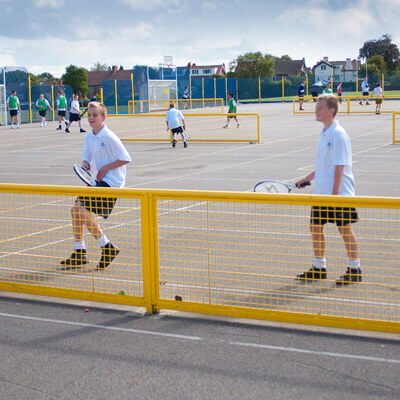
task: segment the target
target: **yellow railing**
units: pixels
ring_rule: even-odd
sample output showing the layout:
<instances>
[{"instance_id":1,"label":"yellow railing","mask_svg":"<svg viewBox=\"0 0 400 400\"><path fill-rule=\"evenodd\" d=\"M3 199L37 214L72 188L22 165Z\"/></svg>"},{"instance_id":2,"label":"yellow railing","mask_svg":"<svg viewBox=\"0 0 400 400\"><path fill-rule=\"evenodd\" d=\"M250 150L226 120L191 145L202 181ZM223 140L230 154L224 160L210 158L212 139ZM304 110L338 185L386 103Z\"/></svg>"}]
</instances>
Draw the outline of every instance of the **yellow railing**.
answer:
<instances>
[{"instance_id":1,"label":"yellow railing","mask_svg":"<svg viewBox=\"0 0 400 400\"><path fill-rule=\"evenodd\" d=\"M0 184L0 192L2 228L0 232L0 290L140 306L151 312L167 309L305 324L400 333L400 198L260 194L256 193L90 188ZM343 273L346 267L345 249L341 237L333 226L326 226L328 246L328 279L304 283L295 279L296 275L310 267L313 257L308 229L310 209L314 205L333 207L357 207L360 221L352 226L358 239L363 280L348 287L335 287L335 279ZM63 271L60 261L69 255L74 246L70 210L76 196L114 197L118 199L109 219L100 221L103 230L121 253L106 270L97 270L96 265L101 253L96 242L86 235L88 265Z\"/></svg>"},{"instance_id":2,"label":"yellow railing","mask_svg":"<svg viewBox=\"0 0 400 400\"><path fill-rule=\"evenodd\" d=\"M391 114L400 108L400 96L396 95L389 95L381 97L376 97L371 95L366 98L361 95L355 96L345 96L339 97L341 104L338 114L372 114L376 113L375 104L375 99L382 99L383 102L379 113L385 114L384 113ZM303 100L304 100L303 106L304 110L300 110L299 104L300 98L296 96L292 98L293 108L293 114L296 115L304 114L306 115L315 113L314 104L318 97L308 96L304 96ZM360 100L364 104L359 104ZM365 104L367 100L370 104Z\"/></svg>"},{"instance_id":3,"label":"yellow railing","mask_svg":"<svg viewBox=\"0 0 400 400\"><path fill-rule=\"evenodd\" d=\"M392 134L392 144L396 144L400 143L400 139L398 139L398 136L396 130L396 119L400 114L400 112L394 112L393 114L392 125L393 129Z\"/></svg>"},{"instance_id":4,"label":"yellow railing","mask_svg":"<svg viewBox=\"0 0 400 400\"><path fill-rule=\"evenodd\" d=\"M165 111L169 109L171 102L178 108L183 110L183 111L187 110L220 107L223 114L224 110L224 99L220 98L201 98L199 99L185 99L141 100L132 100L128 101L128 113L131 114L147 113L161 111Z\"/></svg>"},{"instance_id":5,"label":"yellow railing","mask_svg":"<svg viewBox=\"0 0 400 400\"><path fill-rule=\"evenodd\" d=\"M221 113L187 113L183 110L185 120L186 128L190 135L189 142L242 142L261 143L261 138L260 114L256 113L239 113L235 114ZM110 114L106 124L124 141L170 141L170 135L166 128L165 117L166 113L145 113L141 114L119 115ZM229 116L230 123L229 128L225 128ZM237 129L236 122L233 117L236 117L240 125Z\"/></svg>"}]
</instances>

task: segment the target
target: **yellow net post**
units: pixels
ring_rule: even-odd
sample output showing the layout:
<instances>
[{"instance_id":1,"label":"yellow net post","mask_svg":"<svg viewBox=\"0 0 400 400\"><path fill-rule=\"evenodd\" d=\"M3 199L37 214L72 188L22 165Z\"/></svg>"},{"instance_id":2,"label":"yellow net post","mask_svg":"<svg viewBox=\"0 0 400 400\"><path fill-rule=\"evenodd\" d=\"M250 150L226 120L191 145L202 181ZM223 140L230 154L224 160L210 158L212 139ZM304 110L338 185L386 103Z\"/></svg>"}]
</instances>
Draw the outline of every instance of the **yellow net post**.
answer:
<instances>
[{"instance_id":1,"label":"yellow net post","mask_svg":"<svg viewBox=\"0 0 400 400\"><path fill-rule=\"evenodd\" d=\"M192 108L192 90L191 75L191 71L189 71L190 75L189 76L189 80L190 96L190 108Z\"/></svg>"},{"instance_id":2,"label":"yellow net post","mask_svg":"<svg viewBox=\"0 0 400 400\"><path fill-rule=\"evenodd\" d=\"M384 95L384 75L382 72L382 91Z\"/></svg>"},{"instance_id":3,"label":"yellow net post","mask_svg":"<svg viewBox=\"0 0 400 400\"><path fill-rule=\"evenodd\" d=\"M225 98L226 104L228 100L228 96L227 83L227 78L225 78L225 90L226 94L225 92L226 96L226 100Z\"/></svg>"},{"instance_id":4,"label":"yellow net post","mask_svg":"<svg viewBox=\"0 0 400 400\"><path fill-rule=\"evenodd\" d=\"M103 105L103 88L100 88L100 100Z\"/></svg>"},{"instance_id":5,"label":"yellow net post","mask_svg":"<svg viewBox=\"0 0 400 400\"><path fill-rule=\"evenodd\" d=\"M216 78L214 78L214 94L215 102L215 106L217 105L216 94Z\"/></svg>"},{"instance_id":6,"label":"yellow net post","mask_svg":"<svg viewBox=\"0 0 400 400\"><path fill-rule=\"evenodd\" d=\"M284 78L282 75L282 102L286 101L285 100L284 87Z\"/></svg>"},{"instance_id":7,"label":"yellow net post","mask_svg":"<svg viewBox=\"0 0 400 400\"><path fill-rule=\"evenodd\" d=\"M118 105L117 90L117 80L114 80L115 86L115 114L118 114Z\"/></svg>"},{"instance_id":8,"label":"yellow net post","mask_svg":"<svg viewBox=\"0 0 400 400\"><path fill-rule=\"evenodd\" d=\"M204 107L204 78L202 78L202 99L203 109Z\"/></svg>"},{"instance_id":9,"label":"yellow net post","mask_svg":"<svg viewBox=\"0 0 400 400\"><path fill-rule=\"evenodd\" d=\"M306 75L306 94L307 98L309 94L309 86L308 75Z\"/></svg>"},{"instance_id":10,"label":"yellow net post","mask_svg":"<svg viewBox=\"0 0 400 400\"><path fill-rule=\"evenodd\" d=\"M55 115L54 111L55 107L54 102L54 87L52 84L51 89L51 94L52 110L52 117L53 123L55 119Z\"/></svg>"},{"instance_id":11,"label":"yellow net post","mask_svg":"<svg viewBox=\"0 0 400 400\"><path fill-rule=\"evenodd\" d=\"M261 80L259 75L258 80L258 91L259 103L261 103Z\"/></svg>"},{"instance_id":12,"label":"yellow net post","mask_svg":"<svg viewBox=\"0 0 400 400\"><path fill-rule=\"evenodd\" d=\"M136 112L135 111L134 104L134 86L133 77L133 73L130 74L131 82L132 99L132 113ZM130 112L129 108L128 110L128 114Z\"/></svg>"},{"instance_id":13,"label":"yellow net post","mask_svg":"<svg viewBox=\"0 0 400 400\"><path fill-rule=\"evenodd\" d=\"M356 73L356 95L358 99L358 73Z\"/></svg>"},{"instance_id":14,"label":"yellow net post","mask_svg":"<svg viewBox=\"0 0 400 400\"><path fill-rule=\"evenodd\" d=\"M238 80L236 77L236 101L239 102L239 97L238 84Z\"/></svg>"},{"instance_id":15,"label":"yellow net post","mask_svg":"<svg viewBox=\"0 0 400 400\"><path fill-rule=\"evenodd\" d=\"M333 94L333 75L331 75L331 88Z\"/></svg>"},{"instance_id":16,"label":"yellow net post","mask_svg":"<svg viewBox=\"0 0 400 400\"><path fill-rule=\"evenodd\" d=\"M29 122L32 123L32 116L31 99L31 80L29 74L28 77L28 81L29 97ZM20 120L19 122L21 122Z\"/></svg>"}]
</instances>

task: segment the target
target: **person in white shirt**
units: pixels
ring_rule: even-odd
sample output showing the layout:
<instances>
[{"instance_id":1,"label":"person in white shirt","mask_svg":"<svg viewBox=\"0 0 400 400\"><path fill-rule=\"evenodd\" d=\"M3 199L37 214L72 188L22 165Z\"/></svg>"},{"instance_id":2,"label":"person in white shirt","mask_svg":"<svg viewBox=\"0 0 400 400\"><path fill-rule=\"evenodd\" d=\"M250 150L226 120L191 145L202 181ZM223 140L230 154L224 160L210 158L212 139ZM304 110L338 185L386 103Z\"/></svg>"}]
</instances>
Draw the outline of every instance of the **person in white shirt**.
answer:
<instances>
[{"instance_id":1,"label":"person in white shirt","mask_svg":"<svg viewBox=\"0 0 400 400\"><path fill-rule=\"evenodd\" d=\"M93 162L97 171L96 180L98 187L124 187L126 179L126 165L132 161L128 152L117 135L108 128L105 123L106 115L106 108L103 104L96 102L90 102L88 108L88 120L92 131L85 136L82 161L82 167L89 169ZM105 219L109 217L117 200L116 198L94 197L78 197L71 211L75 245L75 249L68 259L61 261L62 270L68 270L79 267L88 263L84 238L84 227L88 229L92 236L97 240L102 251L101 259L97 265L97 269L105 269L121 251L113 245L101 229L99 224L92 214L97 214Z\"/></svg>"},{"instance_id":2,"label":"person in white shirt","mask_svg":"<svg viewBox=\"0 0 400 400\"><path fill-rule=\"evenodd\" d=\"M362 105L362 100L365 99L367 105L371 104L368 102L369 90L369 86L367 81L367 77L366 79L365 77L361 84L362 95L362 99L360 100L359 104Z\"/></svg>"},{"instance_id":3,"label":"person in white shirt","mask_svg":"<svg viewBox=\"0 0 400 400\"><path fill-rule=\"evenodd\" d=\"M180 133L185 149L187 146L187 142L183 131L185 130L185 122L184 117L181 111L175 108L174 103L170 103L170 108L166 115L166 119L167 131L171 130L172 134L172 147L175 147L176 144L175 135L176 134Z\"/></svg>"},{"instance_id":4,"label":"person in white shirt","mask_svg":"<svg viewBox=\"0 0 400 400\"><path fill-rule=\"evenodd\" d=\"M68 125L66 127L65 131L66 133L70 133L69 128L74 121L78 122L80 128L80 132L87 132L82 128L81 121L80 111L79 100L79 96L75 94L71 103L70 112L70 116Z\"/></svg>"},{"instance_id":5,"label":"person in white shirt","mask_svg":"<svg viewBox=\"0 0 400 400\"><path fill-rule=\"evenodd\" d=\"M330 195L355 196L354 177L352 171L352 160L350 139L345 130L335 119L339 106L338 98L333 95L322 95L318 100L316 106L316 119L324 125L319 137L316 154L315 170L295 183L300 188L302 184L315 179L315 194ZM348 268L343 276L336 280L336 285L346 285L363 281L358 253L358 242L350 224L358 222L358 215L355 208L313 206L311 212L310 227L312 238L314 260L312 268L305 272L298 275L296 279L310 281L319 280L327 278L326 260L324 256L325 250L325 238L323 230L325 223L335 223L344 241L348 257Z\"/></svg>"},{"instance_id":6,"label":"person in white shirt","mask_svg":"<svg viewBox=\"0 0 400 400\"><path fill-rule=\"evenodd\" d=\"M383 93L382 88L379 83L378 83L374 90L375 101L376 105L376 114L380 114L382 102L383 100Z\"/></svg>"},{"instance_id":7,"label":"person in white shirt","mask_svg":"<svg viewBox=\"0 0 400 400\"><path fill-rule=\"evenodd\" d=\"M47 99L46 100L43 93L41 93L38 100L36 102L36 106L39 112L39 113L41 120L40 127L46 126L46 113L48 107L52 112L52 110L50 104Z\"/></svg>"}]
</instances>

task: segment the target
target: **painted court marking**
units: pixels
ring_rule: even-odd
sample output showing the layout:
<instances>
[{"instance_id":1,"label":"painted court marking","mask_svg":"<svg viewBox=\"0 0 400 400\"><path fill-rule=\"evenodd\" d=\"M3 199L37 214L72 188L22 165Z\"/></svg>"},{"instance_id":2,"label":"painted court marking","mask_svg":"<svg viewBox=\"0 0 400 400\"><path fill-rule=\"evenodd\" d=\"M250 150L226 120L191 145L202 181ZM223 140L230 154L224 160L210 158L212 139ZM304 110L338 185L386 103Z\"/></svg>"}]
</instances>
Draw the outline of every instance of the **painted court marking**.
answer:
<instances>
[{"instance_id":1,"label":"painted court marking","mask_svg":"<svg viewBox=\"0 0 400 400\"><path fill-rule=\"evenodd\" d=\"M167 338L207 344L223 344L229 346L251 348L281 352L307 354L322 357L357 360L362 361L393 364L400 364L400 359L381 357L370 356L358 354L340 353L314 350L301 348L291 347L249 342L235 341L230 340L209 338L205 337L154 331L138 329L87 323L31 316L5 313L0 313L0 317L24 320L35 321L45 323L96 329L100 330L129 333L132 334Z\"/></svg>"}]
</instances>

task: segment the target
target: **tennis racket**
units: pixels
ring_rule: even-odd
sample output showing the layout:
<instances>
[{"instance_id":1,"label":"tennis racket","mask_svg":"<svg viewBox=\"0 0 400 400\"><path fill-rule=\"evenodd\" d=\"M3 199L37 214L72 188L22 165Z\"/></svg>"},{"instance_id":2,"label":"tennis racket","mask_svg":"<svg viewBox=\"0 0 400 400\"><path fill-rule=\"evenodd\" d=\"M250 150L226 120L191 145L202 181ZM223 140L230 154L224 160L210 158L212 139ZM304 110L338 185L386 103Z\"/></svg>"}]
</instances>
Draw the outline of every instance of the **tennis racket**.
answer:
<instances>
[{"instance_id":1,"label":"tennis racket","mask_svg":"<svg viewBox=\"0 0 400 400\"><path fill-rule=\"evenodd\" d=\"M186 138L190 139L190 134L185 130L183 130L183 132Z\"/></svg>"},{"instance_id":2,"label":"tennis racket","mask_svg":"<svg viewBox=\"0 0 400 400\"><path fill-rule=\"evenodd\" d=\"M258 183L257 183L254 188L254 192L275 193L281 193L279 194L289 193L295 188L298 186L290 184L286 184L282 182L276 181L263 181ZM309 182L305 182L299 187L303 187L311 185L311 183Z\"/></svg>"},{"instance_id":3,"label":"tennis racket","mask_svg":"<svg viewBox=\"0 0 400 400\"><path fill-rule=\"evenodd\" d=\"M73 169L77 176L85 183L89 186L96 186L97 182L96 180L91 174L89 170L84 168L81 165L77 164L73 164Z\"/></svg>"}]
</instances>

